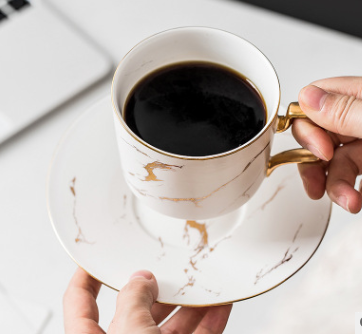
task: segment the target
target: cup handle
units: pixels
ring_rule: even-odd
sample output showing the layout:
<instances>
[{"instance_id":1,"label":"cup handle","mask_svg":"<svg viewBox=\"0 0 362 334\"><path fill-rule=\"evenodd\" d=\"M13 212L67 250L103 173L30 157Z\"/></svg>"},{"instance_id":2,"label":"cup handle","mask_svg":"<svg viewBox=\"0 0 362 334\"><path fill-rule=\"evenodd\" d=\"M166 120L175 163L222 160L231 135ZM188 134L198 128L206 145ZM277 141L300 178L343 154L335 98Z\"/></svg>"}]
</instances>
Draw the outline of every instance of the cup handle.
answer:
<instances>
[{"instance_id":1,"label":"cup handle","mask_svg":"<svg viewBox=\"0 0 362 334\"><path fill-rule=\"evenodd\" d=\"M267 170L266 175L268 176L279 166L291 163L308 163L317 162L321 160L318 158L309 151L301 148L282 152L271 157L269 161ZM307 117L304 113L299 106L298 102L294 102L289 105L285 116L278 116L278 121L276 133L280 133L286 131L292 124L295 119L302 119Z\"/></svg>"}]
</instances>

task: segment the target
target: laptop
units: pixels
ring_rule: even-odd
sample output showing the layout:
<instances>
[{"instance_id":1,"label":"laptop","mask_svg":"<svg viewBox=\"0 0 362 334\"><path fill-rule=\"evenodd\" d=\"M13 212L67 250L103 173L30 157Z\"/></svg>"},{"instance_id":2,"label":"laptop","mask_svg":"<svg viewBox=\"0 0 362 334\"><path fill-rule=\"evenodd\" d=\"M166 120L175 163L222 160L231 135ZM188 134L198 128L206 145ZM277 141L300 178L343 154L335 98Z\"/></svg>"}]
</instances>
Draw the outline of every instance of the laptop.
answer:
<instances>
[{"instance_id":1,"label":"laptop","mask_svg":"<svg viewBox=\"0 0 362 334\"><path fill-rule=\"evenodd\" d=\"M42 1L20 0L0 0L0 144L30 124L110 74L113 67L110 58L68 20L59 13L49 4Z\"/></svg>"}]
</instances>

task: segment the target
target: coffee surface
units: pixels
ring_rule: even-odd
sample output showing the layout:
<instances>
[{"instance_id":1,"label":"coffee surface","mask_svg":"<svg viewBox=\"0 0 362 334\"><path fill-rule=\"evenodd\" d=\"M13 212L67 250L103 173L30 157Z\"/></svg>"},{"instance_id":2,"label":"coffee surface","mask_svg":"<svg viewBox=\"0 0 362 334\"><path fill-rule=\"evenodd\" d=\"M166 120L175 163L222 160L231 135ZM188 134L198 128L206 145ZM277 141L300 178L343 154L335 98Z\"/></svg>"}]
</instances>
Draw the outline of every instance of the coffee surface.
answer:
<instances>
[{"instance_id":1,"label":"coffee surface","mask_svg":"<svg viewBox=\"0 0 362 334\"><path fill-rule=\"evenodd\" d=\"M247 79L230 69L216 64L200 62L189 62L176 64L161 68L151 73L138 82L129 95L125 106L124 119L131 130L138 136L148 143L155 147L170 153L189 156L204 156L222 153L238 147L247 142L260 132L266 122L266 110L264 102L259 93Z\"/></svg>"}]
</instances>

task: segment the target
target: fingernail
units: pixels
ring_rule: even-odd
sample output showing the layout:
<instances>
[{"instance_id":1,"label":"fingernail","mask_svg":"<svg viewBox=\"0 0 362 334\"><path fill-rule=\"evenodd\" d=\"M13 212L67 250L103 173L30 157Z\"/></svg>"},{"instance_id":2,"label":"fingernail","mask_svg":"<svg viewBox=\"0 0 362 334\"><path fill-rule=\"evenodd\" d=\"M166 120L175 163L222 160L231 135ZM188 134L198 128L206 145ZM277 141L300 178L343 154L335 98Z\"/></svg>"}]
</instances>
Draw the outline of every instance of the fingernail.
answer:
<instances>
[{"instance_id":1,"label":"fingernail","mask_svg":"<svg viewBox=\"0 0 362 334\"><path fill-rule=\"evenodd\" d=\"M327 92L322 89L318 87L313 85L310 85L303 88L300 93L299 98L300 103L305 105L314 111L320 111L322 108L325 100L328 94Z\"/></svg>"},{"instance_id":2,"label":"fingernail","mask_svg":"<svg viewBox=\"0 0 362 334\"><path fill-rule=\"evenodd\" d=\"M153 276L154 275L150 272L145 270L140 270L142 271L138 271L134 273L130 276L130 280L141 277L144 278L148 279L146 280L151 280Z\"/></svg>"},{"instance_id":3,"label":"fingernail","mask_svg":"<svg viewBox=\"0 0 362 334\"><path fill-rule=\"evenodd\" d=\"M307 144L306 146L309 151L319 158L323 160L328 161L327 157L323 154L322 153L318 148L310 144Z\"/></svg>"},{"instance_id":4,"label":"fingernail","mask_svg":"<svg viewBox=\"0 0 362 334\"><path fill-rule=\"evenodd\" d=\"M343 208L348 211L350 211L348 205L348 200L346 196L339 196L336 201L338 205L339 205Z\"/></svg>"}]
</instances>

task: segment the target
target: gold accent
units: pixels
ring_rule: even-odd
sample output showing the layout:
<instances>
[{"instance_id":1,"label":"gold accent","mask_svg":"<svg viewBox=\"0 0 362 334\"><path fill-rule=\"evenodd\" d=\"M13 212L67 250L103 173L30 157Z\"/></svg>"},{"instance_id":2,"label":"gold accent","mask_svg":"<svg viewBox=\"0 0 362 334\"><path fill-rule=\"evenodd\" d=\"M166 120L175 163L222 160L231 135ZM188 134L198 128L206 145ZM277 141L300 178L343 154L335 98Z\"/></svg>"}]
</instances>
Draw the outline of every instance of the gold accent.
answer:
<instances>
[{"instance_id":1,"label":"gold accent","mask_svg":"<svg viewBox=\"0 0 362 334\"><path fill-rule=\"evenodd\" d=\"M208 234L205 223L199 223L193 220L187 220L185 226L184 230L186 235L188 235L188 228L192 228L198 230L200 234L201 238L201 239L198 245L195 250L203 249L204 247L208 246Z\"/></svg>"},{"instance_id":2,"label":"gold accent","mask_svg":"<svg viewBox=\"0 0 362 334\"><path fill-rule=\"evenodd\" d=\"M161 248L164 248L164 244L161 237L158 238L158 239L161 245Z\"/></svg>"},{"instance_id":3,"label":"gold accent","mask_svg":"<svg viewBox=\"0 0 362 334\"><path fill-rule=\"evenodd\" d=\"M210 194L203 197L195 198L176 198L162 197L158 197L162 200L166 200L176 202L190 202L194 203L198 208L199 206L199 202L200 202L212 195L213 194Z\"/></svg>"},{"instance_id":4,"label":"gold accent","mask_svg":"<svg viewBox=\"0 0 362 334\"><path fill-rule=\"evenodd\" d=\"M299 248L298 246L293 252L290 252L292 245L290 246L289 246L282 259L276 264L264 273L264 268L263 268L256 274L256 278L254 284L255 285L263 278L270 273L278 268L285 263L289 261L293 258L293 253L297 252ZM298 235L303 225L303 223L301 223L298 228L294 235L292 242L293 245L295 241L296 241Z\"/></svg>"},{"instance_id":5,"label":"gold accent","mask_svg":"<svg viewBox=\"0 0 362 334\"><path fill-rule=\"evenodd\" d=\"M74 197L73 208L73 218L76 226L78 230L78 233L75 239L76 244L77 243L82 242L89 244L94 244L94 242L89 242L85 237L79 224L76 213L76 203L77 201L75 188L76 178L75 176L71 181L70 184L70 188L71 192Z\"/></svg>"},{"instance_id":6,"label":"gold accent","mask_svg":"<svg viewBox=\"0 0 362 334\"><path fill-rule=\"evenodd\" d=\"M162 200L166 200L176 202L192 202L197 207L199 207L199 203L203 201L211 196L220 190L239 177L243 172L243 171L240 173L235 177L233 179L222 185L218 188L214 190L210 193L204 196L195 198L178 198L162 197L158 197Z\"/></svg>"},{"instance_id":7,"label":"gold accent","mask_svg":"<svg viewBox=\"0 0 362 334\"><path fill-rule=\"evenodd\" d=\"M129 143L123 138L121 137L122 140L128 145L140 153L144 155L149 158L150 158L146 153L138 149L136 146Z\"/></svg>"},{"instance_id":8,"label":"gold accent","mask_svg":"<svg viewBox=\"0 0 362 334\"><path fill-rule=\"evenodd\" d=\"M195 27L180 27L169 29L165 31L157 33L146 38L141 41L134 46L122 59L118 65L113 77L112 81L111 90L111 98L113 109L116 115L122 126L125 130L131 137L142 145L155 152L165 156L176 158L184 160L208 160L215 159L234 154L242 150L251 145L261 137L264 133L268 131L271 126L274 126L276 118L278 117L277 113L279 109L281 92L280 88L280 84L278 76L274 67L268 58L254 45L245 39L235 34L233 34L225 30L208 27L197 26ZM275 110L271 111L267 110L268 114L273 115L263 129L258 135L254 137L252 141L247 144L226 152L215 155L205 156L186 156L174 154L164 151L150 145L135 135L132 131L127 125L117 110L116 105L114 99L114 84L117 73L124 61L134 49L144 42L160 34L177 29L188 29L190 28L206 28L212 30L221 31L235 36L245 41L249 44L253 46L268 62L270 66L273 70L278 84L278 88L279 92L278 101Z\"/></svg>"},{"instance_id":9,"label":"gold accent","mask_svg":"<svg viewBox=\"0 0 362 334\"><path fill-rule=\"evenodd\" d=\"M162 200L167 200L175 202L186 202L188 201L194 203L198 208L200 202L206 199L235 180L244 173L259 156L269 147L270 143L269 141L268 143L251 161L245 166L243 170L232 179L227 182L211 192L207 195L201 197L193 198L178 198L162 197L158 197ZM247 189L248 191L250 188L254 183Z\"/></svg>"},{"instance_id":10,"label":"gold accent","mask_svg":"<svg viewBox=\"0 0 362 334\"><path fill-rule=\"evenodd\" d=\"M181 292L181 295L184 295L185 294L184 290L188 287L193 287L195 283L195 278L193 276L189 276L191 277L188 277L188 281L184 286L180 288L176 294L173 296L179 295Z\"/></svg>"},{"instance_id":11,"label":"gold accent","mask_svg":"<svg viewBox=\"0 0 362 334\"><path fill-rule=\"evenodd\" d=\"M292 149L294 150L285 151L275 155L271 157L268 163L268 167L266 173L267 177L279 166L291 163L315 163L321 160L318 158L309 151L305 149Z\"/></svg>"},{"instance_id":12,"label":"gold accent","mask_svg":"<svg viewBox=\"0 0 362 334\"><path fill-rule=\"evenodd\" d=\"M75 176L71 182L70 189L74 197L76 197L75 186L76 178Z\"/></svg>"},{"instance_id":13,"label":"gold accent","mask_svg":"<svg viewBox=\"0 0 362 334\"><path fill-rule=\"evenodd\" d=\"M254 158L247 164L243 170L244 173L258 157L269 147L270 143L269 141L268 143Z\"/></svg>"},{"instance_id":14,"label":"gold accent","mask_svg":"<svg viewBox=\"0 0 362 334\"><path fill-rule=\"evenodd\" d=\"M198 244L194 249L195 253L189 257L189 268L184 269L185 274L188 274L189 270L199 271L200 270L196 266L198 262L208 258L209 254L213 252L220 243L227 239L231 237L231 235L229 235L216 242L213 247L209 247L209 241L207 229L207 225L204 223L199 223L194 220L187 220L185 226L184 231L184 235L183 237L188 239L187 243L189 246L190 242L189 228L195 229L199 232L200 236L200 240ZM186 294L185 289L191 285L187 284L178 290L175 296L179 294L184 295ZM194 284L196 280L192 275L191 277L187 275L189 283L191 279ZM205 289L205 291L219 295L219 293L214 291ZM195 258L201 253L201 258ZM205 249L206 253L202 254Z\"/></svg>"},{"instance_id":15,"label":"gold accent","mask_svg":"<svg viewBox=\"0 0 362 334\"><path fill-rule=\"evenodd\" d=\"M304 119L308 117L305 114L301 109L298 103L297 102L293 102L289 104L289 105L285 116L278 116L278 123L276 132L279 133L286 131L291 125L295 119Z\"/></svg>"},{"instance_id":16,"label":"gold accent","mask_svg":"<svg viewBox=\"0 0 362 334\"><path fill-rule=\"evenodd\" d=\"M172 170L173 167L182 169L181 168L184 166L171 165L165 164L158 161L155 161L144 166L144 167L148 173L148 174L143 181L164 181L159 179L158 179L156 175L154 173L154 169L168 170Z\"/></svg>"},{"instance_id":17,"label":"gold accent","mask_svg":"<svg viewBox=\"0 0 362 334\"><path fill-rule=\"evenodd\" d=\"M198 244L194 249L195 253L189 258L189 263L190 269L195 270L193 271L198 271L198 268L196 266L198 260L193 259L204 250L208 245L208 236L207 227L205 223L199 223L194 220L187 220L185 224L184 230L184 234L183 239L188 238L187 244L190 245L190 239L189 228L195 229L199 232L200 236L200 240ZM182 286L174 296L181 294L181 295L185 295L185 289L190 286L193 286L195 282L195 278L192 276L188 276L187 274L189 270L187 267L184 271L188 278L188 282L183 287Z\"/></svg>"},{"instance_id":18,"label":"gold accent","mask_svg":"<svg viewBox=\"0 0 362 334\"><path fill-rule=\"evenodd\" d=\"M254 284L255 285L263 278L270 273L278 268L285 263L289 261L293 258L293 254L289 253L290 251L290 246L285 253L283 259L264 273L262 268L256 275L256 278Z\"/></svg>"},{"instance_id":19,"label":"gold accent","mask_svg":"<svg viewBox=\"0 0 362 334\"><path fill-rule=\"evenodd\" d=\"M177 198L163 197L159 197L159 199L164 200L166 200L176 202L192 202L197 207L199 207L199 203L203 201L214 194L215 193L226 186L231 182L233 181L243 173L240 173L234 178L213 191L207 195L201 197L193 198Z\"/></svg>"},{"instance_id":20,"label":"gold accent","mask_svg":"<svg viewBox=\"0 0 362 334\"><path fill-rule=\"evenodd\" d=\"M262 210L264 210L266 206L274 200L274 199L278 194L285 186L286 185L280 184L277 188L273 195L259 208Z\"/></svg>"},{"instance_id":21,"label":"gold accent","mask_svg":"<svg viewBox=\"0 0 362 334\"><path fill-rule=\"evenodd\" d=\"M158 240L160 243L161 249L164 249L164 243L161 237L159 237ZM156 259L160 261L162 258L163 257L166 255L165 251L164 251L157 257L158 258Z\"/></svg>"},{"instance_id":22,"label":"gold accent","mask_svg":"<svg viewBox=\"0 0 362 334\"><path fill-rule=\"evenodd\" d=\"M137 149L135 150L142 154L149 158L150 158L146 153L138 149L135 145L132 145L128 144L135 149Z\"/></svg>"}]
</instances>

